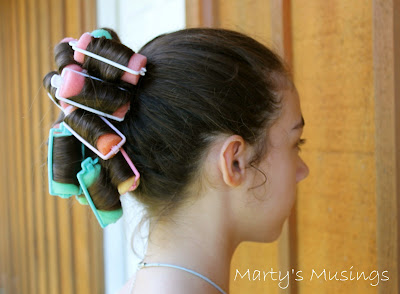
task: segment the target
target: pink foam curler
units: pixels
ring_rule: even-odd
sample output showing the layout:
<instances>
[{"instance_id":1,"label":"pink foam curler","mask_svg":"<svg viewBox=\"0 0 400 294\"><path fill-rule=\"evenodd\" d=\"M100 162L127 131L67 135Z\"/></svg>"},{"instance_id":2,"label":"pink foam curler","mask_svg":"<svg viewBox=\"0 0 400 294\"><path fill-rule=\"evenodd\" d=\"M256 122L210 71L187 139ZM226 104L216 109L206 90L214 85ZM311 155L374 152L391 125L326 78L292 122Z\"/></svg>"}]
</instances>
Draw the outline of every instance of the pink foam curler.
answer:
<instances>
[{"instance_id":1,"label":"pink foam curler","mask_svg":"<svg viewBox=\"0 0 400 294\"><path fill-rule=\"evenodd\" d=\"M130 107L130 103L126 103L119 108L112 114L106 113L99 110L95 109L72 100L67 98L74 96L79 95L82 91L86 81L84 80L87 78L94 79L100 81L104 81L97 78L89 75L79 66L75 64L65 67L60 75L53 75L51 79L51 85L56 88L55 96L58 100L63 102L96 114L105 117L115 120L120 122L124 120L126 114ZM63 111L64 110L59 103L55 101L50 93L48 93L49 98ZM120 89L126 91L125 89L118 87Z\"/></svg>"},{"instance_id":2,"label":"pink foam curler","mask_svg":"<svg viewBox=\"0 0 400 294\"><path fill-rule=\"evenodd\" d=\"M68 115L77 109L78 108L67 103L66 102L60 101L60 105L62 108L65 115L66 116Z\"/></svg>"},{"instance_id":3,"label":"pink foam curler","mask_svg":"<svg viewBox=\"0 0 400 294\"><path fill-rule=\"evenodd\" d=\"M78 41L76 39L69 37L67 37L63 39L58 43L69 43L71 41Z\"/></svg>"},{"instance_id":4,"label":"pink foam curler","mask_svg":"<svg viewBox=\"0 0 400 294\"><path fill-rule=\"evenodd\" d=\"M62 108L65 109L69 106L69 104L63 101L60 101L59 103Z\"/></svg>"},{"instance_id":5,"label":"pink foam curler","mask_svg":"<svg viewBox=\"0 0 400 294\"><path fill-rule=\"evenodd\" d=\"M87 46L88 46L92 39L92 37L90 33L86 32L80 37L75 46L83 50L86 50ZM84 61L84 54L80 52L76 51L74 53L74 60L82 64Z\"/></svg>"},{"instance_id":6,"label":"pink foam curler","mask_svg":"<svg viewBox=\"0 0 400 294\"><path fill-rule=\"evenodd\" d=\"M84 33L77 42L75 41L68 42L75 52L74 53L74 58L76 62L83 63L84 61L84 55L86 55L115 67L125 72L121 79L131 84L136 85L140 77L140 75L144 76L146 72L145 66L147 62L147 58L140 54L134 53L130 58L127 65L120 64L114 61L86 50L88 45L91 41L93 37L88 33Z\"/></svg>"},{"instance_id":7,"label":"pink foam curler","mask_svg":"<svg viewBox=\"0 0 400 294\"><path fill-rule=\"evenodd\" d=\"M145 67L147 62L147 58L140 54L136 53L131 56L127 66L128 68L138 72L143 68ZM129 72L125 72L121 78L122 80L132 84L135 85L137 84L140 76L138 75L133 74Z\"/></svg>"},{"instance_id":8,"label":"pink foam curler","mask_svg":"<svg viewBox=\"0 0 400 294\"><path fill-rule=\"evenodd\" d=\"M112 115L119 118L124 118L130 107L130 102L127 103L123 105L115 111Z\"/></svg>"},{"instance_id":9,"label":"pink foam curler","mask_svg":"<svg viewBox=\"0 0 400 294\"><path fill-rule=\"evenodd\" d=\"M75 64L72 64L65 67L66 68L70 69L71 70L63 71L62 78L63 81L59 91L59 95L65 98L67 98L75 96L79 94L82 90L84 86L85 80L85 76L82 75L77 72L83 72L83 69L79 66Z\"/></svg>"}]
</instances>

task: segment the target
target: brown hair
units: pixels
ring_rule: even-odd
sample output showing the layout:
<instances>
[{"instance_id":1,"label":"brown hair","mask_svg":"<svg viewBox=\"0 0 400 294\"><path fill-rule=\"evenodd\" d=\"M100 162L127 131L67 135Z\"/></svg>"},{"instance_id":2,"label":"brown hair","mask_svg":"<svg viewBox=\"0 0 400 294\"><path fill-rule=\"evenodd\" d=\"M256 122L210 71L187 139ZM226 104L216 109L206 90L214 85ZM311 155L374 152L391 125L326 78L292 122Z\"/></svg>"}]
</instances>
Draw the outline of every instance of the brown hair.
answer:
<instances>
[{"instance_id":1,"label":"brown hair","mask_svg":"<svg viewBox=\"0 0 400 294\"><path fill-rule=\"evenodd\" d=\"M146 74L135 87L120 80L122 71L87 56L82 66L89 74L104 80L105 84L94 86L86 85L82 92L71 99L111 114L128 100L132 105L123 122L113 123L127 138L124 148L141 174L140 184L134 194L146 207L151 216L163 210L170 211L175 208L184 200L185 189L196 179L204 157L216 134L238 134L250 145L254 146L256 151L250 164L257 163L266 151L267 129L278 116L281 104L278 94L280 87L279 78L289 79L288 74L280 58L265 46L251 38L240 33L223 29L193 28L162 35L147 43L138 53L147 57ZM117 185L133 175L120 153L108 161L99 160L102 166L101 176L91 188L93 201L98 209L111 210L120 207ZM54 145L60 152L54 153L54 172L59 182L70 182L80 165L78 141L74 138ZM79 109L66 117L62 115L59 121L65 120L71 127L92 144L96 144L97 137L111 130L95 115ZM113 36L112 40L101 38L92 40L87 50L121 63L126 64L133 51L121 44L114 31L107 29ZM55 56L59 72L68 64L75 63L72 50L68 44L62 43L55 47ZM49 83L54 71L44 77L44 85L54 97L54 90ZM129 91L122 91L118 88L124 88ZM68 156L75 159L67 161ZM88 151L89 156L96 156Z\"/></svg>"}]
</instances>

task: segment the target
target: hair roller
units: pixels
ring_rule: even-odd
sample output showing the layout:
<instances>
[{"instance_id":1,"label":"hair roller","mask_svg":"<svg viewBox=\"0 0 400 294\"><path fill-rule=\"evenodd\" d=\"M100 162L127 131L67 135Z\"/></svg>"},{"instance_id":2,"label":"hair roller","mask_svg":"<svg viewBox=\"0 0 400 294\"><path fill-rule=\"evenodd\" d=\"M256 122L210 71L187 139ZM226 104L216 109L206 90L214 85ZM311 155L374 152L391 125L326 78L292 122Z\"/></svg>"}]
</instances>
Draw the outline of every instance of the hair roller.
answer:
<instances>
[{"instance_id":1,"label":"hair roller","mask_svg":"<svg viewBox=\"0 0 400 294\"><path fill-rule=\"evenodd\" d=\"M72 136L67 137L62 137L54 138L53 147L53 179L59 182L72 184L79 185L77 180L76 175L79 172L82 159L82 145L80 141L76 140L76 138Z\"/></svg>"},{"instance_id":2,"label":"hair roller","mask_svg":"<svg viewBox=\"0 0 400 294\"><path fill-rule=\"evenodd\" d=\"M55 46L54 51L55 60L58 67L59 72L61 72L65 66L72 64L77 64L73 57L74 52L70 45L69 46L69 41L72 41L76 39L70 38L64 38L60 43Z\"/></svg>"},{"instance_id":3,"label":"hair roller","mask_svg":"<svg viewBox=\"0 0 400 294\"><path fill-rule=\"evenodd\" d=\"M110 177L106 171L102 168L99 176L96 180L88 189L92 198L93 202L98 210L103 210L108 211L115 210L121 208L121 203L119 199L120 195L117 189L112 185Z\"/></svg>"},{"instance_id":4,"label":"hair roller","mask_svg":"<svg viewBox=\"0 0 400 294\"><path fill-rule=\"evenodd\" d=\"M43 79L43 83L44 87L46 90L52 97L54 100L56 89L57 88L52 87L51 82L52 77L57 74L59 73L55 71L50 71L52 72L47 73Z\"/></svg>"},{"instance_id":5,"label":"hair roller","mask_svg":"<svg viewBox=\"0 0 400 294\"><path fill-rule=\"evenodd\" d=\"M75 64L69 64L71 65L67 65L63 71L65 73L62 80L62 84L60 85L60 89L59 94L63 97L68 98L74 96L75 96L81 93L85 83L85 78L82 74L78 74L83 72L83 70L79 65ZM69 69L70 70L65 70L65 69Z\"/></svg>"},{"instance_id":6,"label":"hair roller","mask_svg":"<svg viewBox=\"0 0 400 294\"><path fill-rule=\"evenodd\" d=\"M147 58L140 54L137 53L133 54L129 60L127 67L134 70L139 71L140 71L140 69L145 67L147 62ZM139 75L134 75L128 72L124 72L123 76L121 78L123 81L136 85L139 79Z\"/></svg>"},{"instance_id":7,"label":"hair roller","mask_svg":"<svg viewBox=\"0 0 400 294\"><path fill-rule=\"evenodd\" d=\"M57 88L57 92L55 92L55 96L57 99L76 106L82 108L81 104L92 109L85 109L97 114L96 110L102 112L109 114L119 121L123 120L126 113L129 109L130 104L130 100L132 93L125 89L86 74L82 68L76 64L70 64L63 69L61 76L57 75L51 77L51 82L52 86ZM114 98L118 96L118 100Z\"/></svg>"},{"instance_id":8,"label":"hair roller","mask_svg":"<svg viewBox=\"0 0 400 294\"><path fill-rule=\"evenodd\" d=\"M92 40L93 38L90 33L86 32L80 37L76 45L79 48L86 50L87 47ZM74 53L74 57L75 61L80 63L83 64L85 56L84 54L78 51L75 51Z\"/></svg>"},{"instance_id":9,"label":"hair roller","mask_svg":"<svg viewBox=\"0 0 400 294\"><path fill-rule=\"evenodd\" d=\"M70 127L90 144L98 147L98 138L104 135L109 134L114 134L114 132L100 117L96 115L78 108L67 116L66 116L64 120ZM108 147L99 146L104 150Z\"/></svg>"},{"instance_id":10,"label":"hair roller","mask_svg":"<svg viewBox=\"0 0 400 294\"><path fill-rule=\"evenodd\" d=\"M136 85L140 77L141 71L145 66L147 62L147 58L140 54L135 53L133 50L118 42L104 38L95 38L88 33L84 33L78 41L75 46L80 49L90 52L119 64L137 73L135 74L123 70L92 57L86 56L81 52L75 50L74 57L77 62L82 63L84 68L87 68L89 72L92 72L104 79L112 82L116 82L121 79L121 80L131 84Z\"/></svg>"},{"instance_id":11,"label":"hair roller","mask_svg":"<svg viewBox=\"0 0 400 294\"><path fill-rule=\"evenodd\" d=\"M132 170L124 158L120 151L110 160L104 161L103 159L101 162L102 166L106 169L109 174L111 178L111 182L114 186L118 187L118 190L121 195L129 191L133 184L134 184L135 178L132 174ZM131 184L125 188L119 186L124 182Z\"/></svg>"},{"instance_id":12,"label":"hair roller","mask_svg":"<svg viewBox=\"0 0 400 294\"><path fill-rule=\"evenodd\" d=\"M104 155L108 154L111 150L112 152L113 147L118 145L121 141L122 139L118 135L111 133L106 133L108 134L104 134L98 137L97 142L97 149Z\"/></svg>"}]
</instances>

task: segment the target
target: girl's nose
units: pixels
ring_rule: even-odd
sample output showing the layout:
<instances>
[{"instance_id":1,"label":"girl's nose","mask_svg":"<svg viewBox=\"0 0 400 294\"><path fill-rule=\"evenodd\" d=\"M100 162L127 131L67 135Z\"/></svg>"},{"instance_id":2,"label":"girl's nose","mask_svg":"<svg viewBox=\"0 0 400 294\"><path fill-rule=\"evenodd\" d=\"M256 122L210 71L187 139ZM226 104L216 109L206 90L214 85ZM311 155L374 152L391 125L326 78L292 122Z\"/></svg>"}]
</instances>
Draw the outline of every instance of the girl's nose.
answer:
<instances>
[{"instance_id":1,"label":"girl's nose","mask_svg":"<svg viewBox=\"0 0 400 294\"><path fill-rule=\"evenodd\" d=\"M296 176L296 183L297 183L304 179L308 176L309 172L309 169L306 163L300 158L300 164L297 171Z\"/></svg>"}]
</instances>

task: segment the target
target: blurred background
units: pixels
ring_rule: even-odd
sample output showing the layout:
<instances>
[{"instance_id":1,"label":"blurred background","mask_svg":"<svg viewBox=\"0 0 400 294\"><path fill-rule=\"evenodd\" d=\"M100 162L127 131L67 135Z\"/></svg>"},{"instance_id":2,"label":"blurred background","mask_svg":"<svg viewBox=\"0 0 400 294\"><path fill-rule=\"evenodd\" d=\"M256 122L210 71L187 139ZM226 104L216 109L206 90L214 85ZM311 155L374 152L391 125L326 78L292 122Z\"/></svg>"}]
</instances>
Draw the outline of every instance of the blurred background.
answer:
<instances>
[{"instance_id":1,"label":"blurred background","mask_svg":"<svg viewBox=\"0 0 400 294\"><path fill-rule=\"evenodd\" d=\"M42 86L42 77L54 68L53 47L65 36L77 38L83 33L105 25L116 30L124 43L136 51L148 41L160 34L188 27L222 27L244 32L281 54L289 65L299 92L306 125L304 131L307 143L301 152L310 169L310 176L299 185L296 205L278 241L270 244L243 242L235 253L231 266L230 293L366 293L399 294L400 228L400 0L147 0L0 0L0 89L0 137L4 139L0 147L0 246L0 294L19 293L41 294L46 293L116 293L125 282L134 275L145 242L140 237L134 245L140 256L132 253L132 234L142 212L133 199L122 195L124 218L102 231L90 209L73 199L65 200L48 195L46 154L49 129L59 111L48 98ZM348 278L363 273L365 278L340 280L342 270ZM280 282L278 275L264 277L264 272L272 271L281 273ZM325 272L327 276L310 280L313 271L318 274ZM249 270L249 277L241 278L236 273L244 274ZM295 273L300 271L303 279L297 281Z\"/></svg>"}]
</instances>

